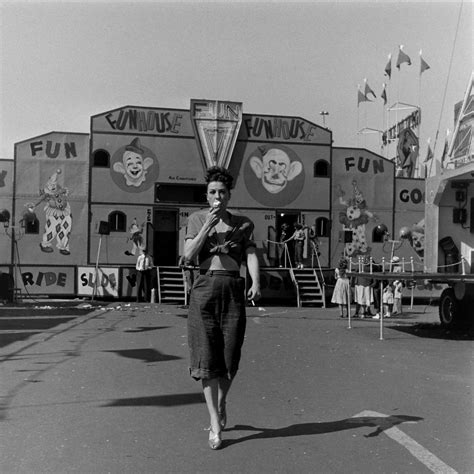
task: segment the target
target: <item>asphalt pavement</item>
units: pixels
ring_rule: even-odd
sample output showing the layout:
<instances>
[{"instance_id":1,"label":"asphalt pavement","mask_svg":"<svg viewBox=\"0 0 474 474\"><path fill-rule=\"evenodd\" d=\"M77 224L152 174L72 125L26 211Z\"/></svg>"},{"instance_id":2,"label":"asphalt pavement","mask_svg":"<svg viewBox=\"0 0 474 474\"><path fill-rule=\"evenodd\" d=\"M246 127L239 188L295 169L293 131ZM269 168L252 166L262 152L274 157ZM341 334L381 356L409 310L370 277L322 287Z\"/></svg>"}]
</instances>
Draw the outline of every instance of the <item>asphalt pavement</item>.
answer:
<instances>
[{"instance_id":1,"label":"asphalt pavement","mask_svg":"<svg viewBox=\"0 0 474 474\"><path fill-rule=\"evenodd\" d=\"M207 446L208 417L199 383L189 377L187 366L186 308L172 305L70 301L0 308L0 373L1 419L0 444L1 473L388 473L474 473L472 401L472 330L446 331L439 326L436 306L421 304L406 308L402 317L385 320L382 332L379 320L339 319L337 308L248 307L247 330L240 369L228 399L228 421L222 450L212 451Z\"/></svg>"}]
</instances>

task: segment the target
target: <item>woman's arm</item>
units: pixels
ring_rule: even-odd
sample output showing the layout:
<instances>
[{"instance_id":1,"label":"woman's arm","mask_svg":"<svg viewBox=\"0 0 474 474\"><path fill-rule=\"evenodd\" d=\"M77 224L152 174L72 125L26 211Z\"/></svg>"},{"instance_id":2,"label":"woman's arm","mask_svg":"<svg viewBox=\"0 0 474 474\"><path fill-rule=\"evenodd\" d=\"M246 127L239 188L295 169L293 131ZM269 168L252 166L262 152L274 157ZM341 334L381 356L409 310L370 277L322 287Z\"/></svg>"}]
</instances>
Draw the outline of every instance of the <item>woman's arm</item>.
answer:
<instances>
[{"instance_id":1,"label":"woman's arm","mask_svg":"<svg viewBox=\"0 0 474 474\"><path fill-rule=\"evenodd\" d=\"M220 213L219 209L213 208L209 212L203 225L196 236L194 238L185 240L184 249L184 256L185 260L191 261L195 260L195 258L199 253L207 237L209 232L219 221L220 217Z\"/></svg>"},{"instance_id":2,"label":"woman's arm","mask_svg":"<svg viewBox=\"0 0 474 474\"><path fill-rule=\"evenodd\" d=\"M287 239L281 242L282 243L286 243L294 239L295 239L296 231L294 234Z\"/></svg>"},{"instance_id":3,"label":"woman's arm","mask_svg":"<svg viewBox=\"0 0 474 474\"><path fill-rule=\"evenodd\" d=\"M252 280L252 285L248 291L247 296L249 300L258 300L261 295L260 288L260 284L259 265L255 247L248 247L246 250L247 261L247 265L250 276Z\"/></svg>"}]
</instances>

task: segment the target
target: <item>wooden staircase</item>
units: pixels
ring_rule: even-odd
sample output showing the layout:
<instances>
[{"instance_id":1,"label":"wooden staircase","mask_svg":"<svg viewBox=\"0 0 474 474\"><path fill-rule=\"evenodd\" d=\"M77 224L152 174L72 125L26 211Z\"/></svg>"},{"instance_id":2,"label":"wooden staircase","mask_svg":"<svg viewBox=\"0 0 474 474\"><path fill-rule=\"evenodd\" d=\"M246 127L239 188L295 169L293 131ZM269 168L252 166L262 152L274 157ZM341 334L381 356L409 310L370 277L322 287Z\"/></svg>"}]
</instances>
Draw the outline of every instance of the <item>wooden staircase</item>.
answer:
<instances>
[{"instance_id":1,"label":"wooden staircase","mask_svg":"<svg viewBox=\"0 0 474 474\"><path fill-rule=\"evenodd\" d=\"M311 268L305 269L290 269L291 277L296 287L297 295L297 307L308 306L316 306L326 308L324 286L321 285L316 273L316 269Z\"/></svg>"},{"instance_id":2,"label":"wooden staircase","mask_svg":"<svg viewBox=\"0 0 474 474\"><path fill-rule=\"evenodd\" d=\"M158 303L180 304L185 305L188 304L186 279L183 270L179 267L163 267L161 266L157 268Z\"/></svg>"}]
</instances>

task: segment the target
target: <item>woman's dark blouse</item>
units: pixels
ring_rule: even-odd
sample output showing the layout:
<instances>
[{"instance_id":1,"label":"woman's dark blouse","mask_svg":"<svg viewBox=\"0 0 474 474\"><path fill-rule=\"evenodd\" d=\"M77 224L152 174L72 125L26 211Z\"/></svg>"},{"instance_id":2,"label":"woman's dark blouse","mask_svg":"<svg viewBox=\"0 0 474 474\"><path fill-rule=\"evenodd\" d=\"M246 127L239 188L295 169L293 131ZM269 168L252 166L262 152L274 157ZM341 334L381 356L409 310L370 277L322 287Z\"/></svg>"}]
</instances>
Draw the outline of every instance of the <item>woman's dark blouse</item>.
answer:
<instances>
[{"instance_id":1,"label":"woman's dark blouse","mask_svg":"<svg viewBox=\"0 0 474 474\"><path fill-rule=\"evenodd\" d=\"M224 244L220 244L217 235L216 228L212 229L206 239L199 253L199 263L203 262L208 258L217 254L226 254L237 262L238 266L240 266L245 255L246 249L250 247L257 247L252 237L254 226L253 222L247 217L233 214L227 211L229 215L231 228L225 234ZM208 209L195 212L189 216L185 238L186 240L195 238L205 223L208 213Z\"/></svg>"}]
</instances>

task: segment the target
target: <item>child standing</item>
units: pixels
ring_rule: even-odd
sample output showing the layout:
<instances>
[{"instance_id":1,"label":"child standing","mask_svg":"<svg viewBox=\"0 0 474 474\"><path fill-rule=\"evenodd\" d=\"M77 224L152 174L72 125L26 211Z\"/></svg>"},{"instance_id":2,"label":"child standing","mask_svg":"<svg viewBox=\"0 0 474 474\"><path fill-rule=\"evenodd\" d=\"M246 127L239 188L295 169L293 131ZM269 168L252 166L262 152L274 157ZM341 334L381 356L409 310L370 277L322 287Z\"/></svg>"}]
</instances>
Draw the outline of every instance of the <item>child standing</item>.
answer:
<instances>
[{"instance_id":1,"label":"child standing","mask_svg":"<svg viewBox=\"0 0 474 474\"><path fill-rule=\"evenodd\" d=\"M383 304L385 313L384 316L388 318L391 317L391 313L393 308L394 299L393 288L391 283L388 283L385 287L383 291Z\"/></svg>"},{"instance_id":2,"label":"child standing","mask_svg":"<svg viewBox=\"0 0 474 474\"><path fill-rule=\"evenodd\" d=\"M393 314L401 314L402 312L402 295L403 285L402 281L398 280L395 280L393 284L394 288L394 297Z\"/></svg>"},{"instance_id":3,"label":"child standing","mask_svg":"<svg viewBox=\"0 0 474 474\"><path fill-rule=\"evenodd\" d=\"M341 259L335 271L336 282L331 300L331 302L339 305L340 313L341 318L347 317L351 300L351 290L350 283L349 279L347 275L347 263L345 259ZM343 309L346 308L346 311Z\"/></svg>"}]
</instances>

